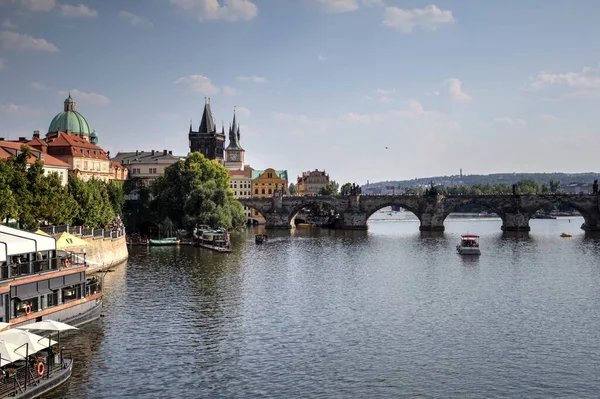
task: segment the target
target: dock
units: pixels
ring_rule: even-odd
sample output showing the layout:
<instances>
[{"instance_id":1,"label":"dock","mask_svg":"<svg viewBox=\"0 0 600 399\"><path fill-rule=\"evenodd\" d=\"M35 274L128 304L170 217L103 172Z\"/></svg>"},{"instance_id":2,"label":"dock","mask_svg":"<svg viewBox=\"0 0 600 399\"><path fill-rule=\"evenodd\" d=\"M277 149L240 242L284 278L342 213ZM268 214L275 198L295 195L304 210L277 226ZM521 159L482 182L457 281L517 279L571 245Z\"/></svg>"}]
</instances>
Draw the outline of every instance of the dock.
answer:
<instances>
[{"instance_id":1,"label":"dock","mask_svg":"<svg viewBox=\"0 0 600 399\"><path fill-rule=\"evenodd\" d=\"M215 251L215 252L226 253L230 253L231 251L231 249L227 247L216 246L199 242L196 245L201 248L203 248Z\"/></svg>"}]
</instances>

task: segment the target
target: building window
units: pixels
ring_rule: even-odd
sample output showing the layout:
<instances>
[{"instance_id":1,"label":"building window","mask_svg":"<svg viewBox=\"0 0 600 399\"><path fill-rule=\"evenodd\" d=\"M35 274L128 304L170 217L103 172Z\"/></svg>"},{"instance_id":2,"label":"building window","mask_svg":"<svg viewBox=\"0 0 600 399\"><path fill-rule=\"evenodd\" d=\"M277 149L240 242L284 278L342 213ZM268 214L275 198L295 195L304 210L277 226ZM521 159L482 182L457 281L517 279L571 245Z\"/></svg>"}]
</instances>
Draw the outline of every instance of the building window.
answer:
<instances>
[{"instance_id":1,"label":"building window","mask_svg":"<svg viewBox=\"0 0 600 399\"><path fill-rule=\"evenodd\" d=\"M102 170L103 168L103 171L107 171L107 163L103 163L102 166L103 166Z\"/></svg>"},{"instance_id":2,"label":"building window","mask_svg":"<svg viewBox=\"0 0 600 399\"><path fill-rule=\"evenodd\" d=\"M262 192L263 196L265 194L265 190L263 187Z\"/></svg>"},{"instance_id":3,"label":"building window","mask_svg":"<svg viewBox=\"0 0 600 399\"><path fill-rule=\"evenodd\" d=\"M87 170L88 168L88 161L84 161L83 164L83 170Z\"/></svg>"},{"instance_id":4,"label":"building window","mask_svg":"<svg viewBox=\"0 0 600 399\"><path fill-rule=\"evenodd\" d=\"M258 189L255 189L255 194L258 195L259 191Z\"/></svg>"},{"instance_id":5,"label":"building window","mask_svg":"<svg viewBox=\"0 0 600 399\"><path fill-rule=\"evenodd\" d=\"M78 160L76 160L74 164L74 165L76 169L80 169L81 165L80 161Z\"/></svg>"},{"instance_id":6,"label":"building window","mask_svg":"<svg viewBox=\"0 0 600 399\"><path fill-rule=\"evenodd\" d=\"M268 194L272 194L272 191L269 187L268 192Z\"/></svg>"}]
</instances>

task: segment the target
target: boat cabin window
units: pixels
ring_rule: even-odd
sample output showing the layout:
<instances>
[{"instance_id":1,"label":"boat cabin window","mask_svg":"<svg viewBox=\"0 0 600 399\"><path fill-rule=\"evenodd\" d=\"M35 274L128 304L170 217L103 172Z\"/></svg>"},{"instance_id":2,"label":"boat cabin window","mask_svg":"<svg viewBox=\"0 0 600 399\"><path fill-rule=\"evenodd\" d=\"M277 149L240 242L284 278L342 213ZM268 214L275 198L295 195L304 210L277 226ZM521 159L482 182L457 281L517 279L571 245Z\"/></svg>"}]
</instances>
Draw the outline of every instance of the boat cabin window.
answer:
<instances>
[{"instance_id":1,"label":"boat cabin window","mask_svg":"<svg viewBox=\"0 0 600 399\"><path fill-rule=\"evenodd\" d=\"M49 294L47 294L47 306L50 307L58 305L58 290L53 290L53 292Z\"/></svg>"},{"instance_id":2,"label":"boat cabin window","mask_svg":"<svg viewBox=\"0 0 600 399\"><path fill-rule=\"evenodd\" d=\"M62 293L63 303L67 302L68 301L78 299L82 297L82 292L80 283L72 286L66 287L62 289Z\"/></svg>"}]
</instances>

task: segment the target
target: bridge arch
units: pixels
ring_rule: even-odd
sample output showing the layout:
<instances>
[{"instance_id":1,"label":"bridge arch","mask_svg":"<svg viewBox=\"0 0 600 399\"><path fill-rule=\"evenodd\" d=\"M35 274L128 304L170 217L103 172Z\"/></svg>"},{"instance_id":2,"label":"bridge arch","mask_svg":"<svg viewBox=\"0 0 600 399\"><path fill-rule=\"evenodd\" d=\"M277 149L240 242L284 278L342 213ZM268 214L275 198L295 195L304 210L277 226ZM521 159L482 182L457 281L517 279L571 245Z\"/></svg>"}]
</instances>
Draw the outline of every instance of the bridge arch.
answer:
<instances>
[{"instance_id":1,"label":"bridge arch","mask_svg":"<svg viewBox=\"0 0 600 399\"><path fill-rule=\"evenodd\" d=\"M593 211L597 210L595 209L590 210L589 204L585 204L581 201L581 197L575 196L556 195L554 196L549 196L545 197L543 203L538 204L530 208L530 216L532 217L541 209L542 209L557 205L561 205L569 207L577 211L583 217L584 221L581 229L587 230L589 229L596 230L597 226L600 221L598 218L598 213Z\"/></svg>"},{"instance_id":2,"label":"bridge arch","mask_svg":"<svg viewBox=\"0 0 600 399\"><path fill-rule=\"evenodd\" d=\"M328 197L318 196L312 197L308 196L303 198L301 203L291 207L288 209L289 215L289 223L291 224L299 212L306 208L311 209L320 209L325 208L329 210L333 214L330 216L334 216L340 213L340 210L336 199L332 197Z\"/></svg>"},{"instance_id":3,"label":"bridge arch","mask_svg":"<svg viewBox=\"0 0 600 399\"><path fill-rule=\"evenodd\" d=\"M390 199L389 201L378 204L370 209L366 210L366 216L365 220L367 220L374 214L380 210L386 207L393 206L399 206L409 211L415 215L421 221L421 212L419 212L418 208L412 204L407 201L396 199Z\"/></svg>"}]
</instances>

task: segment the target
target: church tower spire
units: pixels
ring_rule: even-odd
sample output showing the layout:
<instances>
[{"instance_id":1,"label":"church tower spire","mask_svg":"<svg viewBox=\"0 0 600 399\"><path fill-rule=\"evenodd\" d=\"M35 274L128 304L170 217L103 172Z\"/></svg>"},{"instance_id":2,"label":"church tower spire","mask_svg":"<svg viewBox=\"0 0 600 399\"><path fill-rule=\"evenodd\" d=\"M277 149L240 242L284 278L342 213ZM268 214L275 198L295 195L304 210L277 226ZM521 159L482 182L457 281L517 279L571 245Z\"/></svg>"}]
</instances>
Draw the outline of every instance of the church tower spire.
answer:
<instances>
[{"instance_id":1,"label":"church tower spire","mask_svg":"<svg viewBox=\"0 0 600 399\"><path fill-rule=\"evenodd\" d=\"M239 142L239 127L238 123L236 119L236 107L234 106L233 120L230 126L229 131L229 144L226 150L243 150Z\"/></svg>"}]
</instances>

